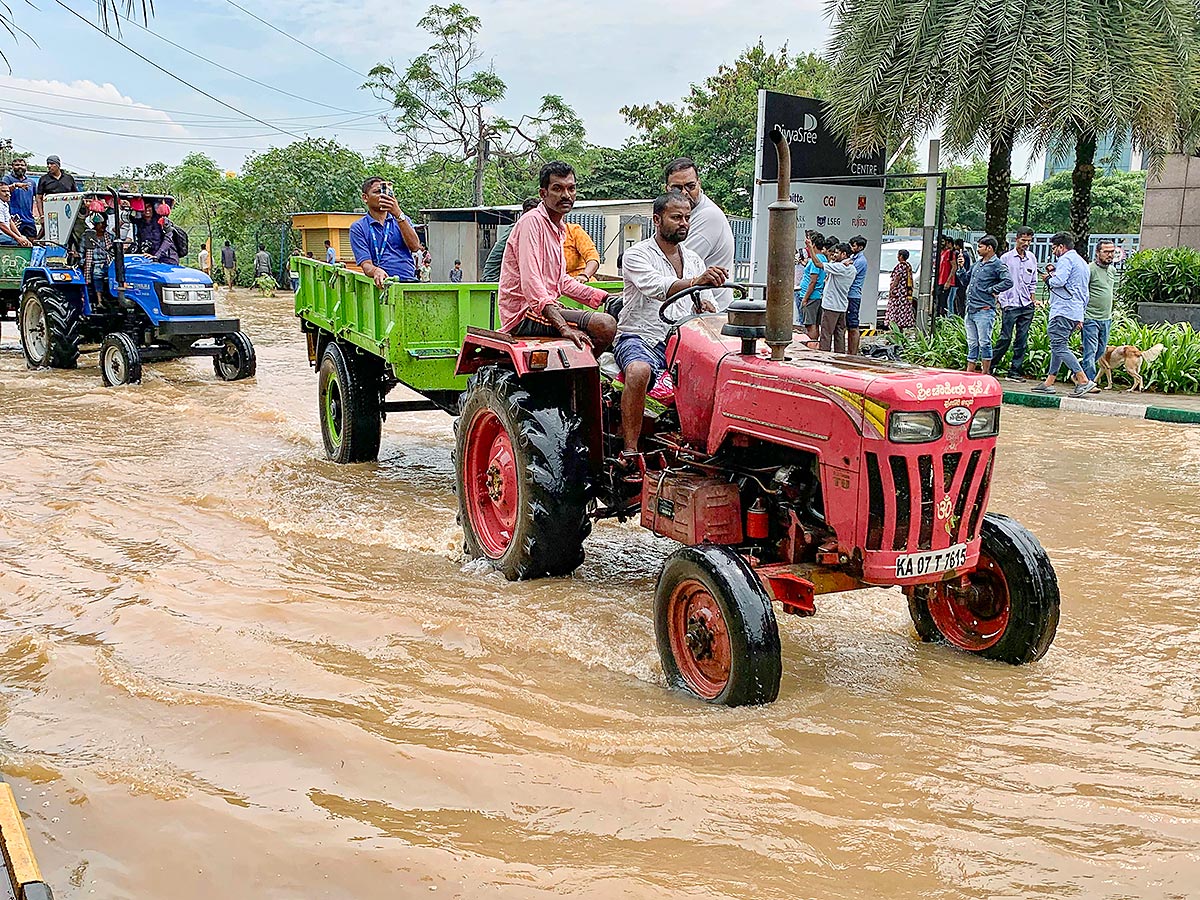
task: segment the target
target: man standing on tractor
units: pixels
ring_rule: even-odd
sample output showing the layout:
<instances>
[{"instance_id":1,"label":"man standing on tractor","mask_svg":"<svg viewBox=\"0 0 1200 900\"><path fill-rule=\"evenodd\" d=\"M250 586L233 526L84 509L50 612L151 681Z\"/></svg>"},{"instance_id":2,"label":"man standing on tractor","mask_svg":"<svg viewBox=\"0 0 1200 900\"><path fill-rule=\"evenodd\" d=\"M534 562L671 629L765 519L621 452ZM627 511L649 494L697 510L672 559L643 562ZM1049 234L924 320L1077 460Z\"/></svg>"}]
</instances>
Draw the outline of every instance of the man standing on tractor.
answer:
<instances>
[{"instance_id":1,"label":"man standing on tractor","mask_svg":"<svg viewBox=\"0 0 1200 900\"><path fill-rule=\"evenodd\" d=\"M370 176L362 183L361 193L368 214L351 225L349 236L351 248L355 261L367 276L373 278L378 288L382 290L388 277L395 277L408 282L416 281L416 264L413 256L421 249L421 243L410 218L402 211L389 183L379 176Z\"/></svg>"},{"instance_id":2,"label":"man standing on tractor","mask_svg":"<svg viewBox=\"0 0 1200 900\"><path fill-rule=\"evenodd\" d=\"M178 265L180 261L181 240L177 234L179 230L169 219L170 207L164 202L160 202L154 211L158 214L162 237L158 248L153 252L153 258L158 262L165 264Z\"/></svg>"},{"instance_id":3,"label":"man standing on tractor","mask_svg":"<svg viewBox=\"0 0 1200 900\"><path fill-rule=\"evenodd\" d=\"M518 337L566 337L582 348L587 343L598 353L609 347L616 333L616 321L608 314L564 307L557 299L563 295L597 309L608 297L605 291L587 285L567 275L563 251L566 231L563 220L575 205L576 183L574 168L564 162L552 161L541 167L539 179L541 203L518 220L509 234L502 261L498 292L502 329Z\"/></svg>"},{"instance_id":4,"label":"man standing on tractor","mask_svg":"<svg viewBox=\"0 0 1200 900\"><path fill-rule=\"evenodd\" d=\"M43 220L42 199L45 195L61 193L72 193L78 190L76 183L72 176L62 170L60 156L52 155L46 159L48 171L40 177L37 183L35 201L35 219L39 222Z\"/></svg>"},{"instance_id":5,"label":"man standing on tractor","mask_svg":"<svg viewBox=\"0 0 1200 900\"><path fill-rule=\"evenodd\" d=\"M625 454L637 454L647 393L666 396L671 389L665 354L669 325L659 316L664 300L678 293L701 285L716 287L724 284L729 276L727 270L717 266L706 268L699 255L686 247L692 207L682 192L671 191L657 198L653 207L654 236L630 247L623 255L624 291L614 355L621 369L624 382L621 403L622 434ZM716 312L711 290L700 293L700 307L707 311Z\"/></svg>"},{"instance_id":6,"label":"man standing on tractor","mask_svg":"<svg viewBox=\"0 0 1200 900\"><path fill-rule=\"evenodd\" d=\"M687 247L701 257L706 266L717 266L728 272L732 272L734 267L734 241L730 224L723 211L703 193L697 166L691 158L681 157L674 160L665 168L666 191L680 191L686 196L692 207ZM733 300L733 292L729 288L713 292L718 311L724 311Z\"/></svg>"},{"instance_id":7,"label":"man standing on tractor","mask_svg":"<svg viewBox=\"0 0 1200 900\"><path fill-rule=\"evenodd\" d=\"M155 254L162 243L162 225L156 220L153 203L147 200L144 204L142 211L142 218L136 222L136 241L139 251L150 254Z\"/></svg>"},{"instance_id":8,"label":"man standing on tractor","mask_svg":"<svg viewBox=\"0 0 1200 900\"><path fill-rule=\"evenodd\" d=\"M37 236L37 228L33 213L34 197L34 184L28 177L26 159L18 157L11 162L12 171L3 177L3 183L11 188L10 209L14 224L25 237L32 239Z\"/></svg>"}]
</instances>

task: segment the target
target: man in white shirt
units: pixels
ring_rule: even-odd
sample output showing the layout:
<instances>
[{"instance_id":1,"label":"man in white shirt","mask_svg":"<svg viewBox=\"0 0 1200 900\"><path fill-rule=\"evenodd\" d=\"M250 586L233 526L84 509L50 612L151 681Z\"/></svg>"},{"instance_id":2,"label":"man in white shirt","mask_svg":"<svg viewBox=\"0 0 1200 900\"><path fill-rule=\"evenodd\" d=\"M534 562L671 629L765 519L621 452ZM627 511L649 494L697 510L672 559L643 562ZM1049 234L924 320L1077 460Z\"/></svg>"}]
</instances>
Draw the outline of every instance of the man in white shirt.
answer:
<instances>
[{"instance_id":1,"label":"man in white shirt","mask_svg":"<svg viewBox=\"0 0 1200 900\"><path fill-rule=\"evenodd\" d=\"M685 246L700 257L706 267L718 267L729 273L734 269L734 241L731 226L723 211L703 193L696 165L690 158L681 157L672 161L665 169L666 188L668 192L679 191L687 198L692 207L689 232ZM733 298L732 290L713 291L713 298L719 312L726 310Z\"/></svg>"},{"instance_id":2,"label":"man in white shirt","mask_svg":"<svg viewBox=\"0 0 1200 900\"><path fill-rule=\"evenodd\" d=\"M207 275L211 275L210 269L211 265L211 256L206 246L202 246L198 254L198 265L201 271Z\"/></svg>"},{"instance_id":3,"label":"man in white shirt","mask_svg":"<svg viewBox=\"0 0 1200 900\"><path fill-rule=\"evenodd\" d=\"M646 396L650 385L666 375L665 343L670 326L660 318L659 312L668 297L696 286L720 286L727 280L728 271L715 265L706 268L700 256L683 245L689 234L690 202L678 192L672 191L657 198L654 204L655 235L634 245L624 252L622 270L624 279L623 302L619 315L614 355L622 371L625 386L622 395L622 428L625 454L636 454L644 413ZM702 308L715 313L716 306L708 290L700 294Z\"/></svg>"},{"instance_id":4,"label":"man in white shirt","mask_svg":"<svg viewBox=\"0 0 1200 900\"><path fill-rule=\"evenodd\" d=\"M13 222L10 211L9 204L11 197L11 187L7 184L0 184L0 245L7 245L11 246L15 244L24 247L31 247L31 243L19 230L18 224Z\"/></svg>"}]
</instances>

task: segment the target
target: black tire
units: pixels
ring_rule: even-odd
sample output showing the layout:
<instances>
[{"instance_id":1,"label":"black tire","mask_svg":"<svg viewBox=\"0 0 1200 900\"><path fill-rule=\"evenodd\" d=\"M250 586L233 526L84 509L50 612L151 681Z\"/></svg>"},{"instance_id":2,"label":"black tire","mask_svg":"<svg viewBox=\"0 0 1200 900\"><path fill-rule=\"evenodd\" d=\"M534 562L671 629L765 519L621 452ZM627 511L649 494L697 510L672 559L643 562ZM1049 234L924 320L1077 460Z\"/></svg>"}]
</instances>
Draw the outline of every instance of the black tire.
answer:
<instances>
[{"instance_id":1,"label":"black tire","mask_svg":"<svg viewBox=\"0 0 1200 900\"><path fill-rule=\"evenodd\" d=\"M943 641L977 655L1015 665L1036 661L1045 655L1054 639L1060 615L1060 595L1055 572L1047 554L1034 535L1014 520L1004 515L986 513L982 526L980 564L971 575L970 593L950 592L948 583L918 586L907 590L909 610L919 637L925 641Z\"/></svg>"},{"instance_id":2,"label":"black tire","mask_svg":"<svg viewBox=\"0 0 1200 900\"><path fill-rule=\"evenodd\" d=\"M704 545L679 549L664 564L655 594L654 621L658 649L668 685L715 705L738 706L773 702L778 696L782 665L778 627L769 596L745 560L729 547Z\"/></svg>"},{"instance_id":3,"label":"black tire","mask_svg":"<svg viewBox=\"0 0 1200 900\"><path fill-rule=\"evenodd\" d=\"M454 453L460 522L464 531L466 552L470 557L486 559L510 580L569 575L583 562L583 542L592 528L587 512L590 484L588 454L580 420L557 406L539 404L511 371L487 365L472 376L460 401ZM507 465L492 456L493 451L510 454Z\"/></svg>"},{"instance_id":4,"label":"black tire","mask_svg":"<svg viewBox=\"0 0 1200 900\"><path fill-rule=\"evenodd\" d=\"M81 336L81 322L80 311L74 303L57 292L46 282L36 281L28 284L22 295L18 321L23 350L28 368L49 368L77 369Z\"/></svg>"},{"instance_id":5,"label":"black tire","mask_svg":"<svg viewBox=\"0 0 1200 900\"><path fill-rule=\"evenodd\" d=\"M112 387L127 384L140 383L142 378L142 365L139 350L134 340L125 333L115 332L104 337L99 354L99 363L104 386Z\"/></svg>"},{"instance_id":6,"label":"black tire","mask_svg":"<svg viewBox=\"0 0 1200 900\"><path fill-rule=\"evenodd\" d=\"M256 372L256 355L252 343L244 333L239 331L223 336L220 355L212 358L215 377L225 381L235 381L253 377Z\"/></svg>"},{"instance_id":7,"label":"black tire","mask_svg":"<svg viewBox=\"0 0 1200 900\"><path fill-rule=\"evenodd\" d=\"M319 369L318 406L324 446L328 458L339 463L358 463L377 460L381 440L382 426L381 398L377 365L374 360L346 351L336 342L331 341L323 352Z\"/></svg>"}]
</instances>

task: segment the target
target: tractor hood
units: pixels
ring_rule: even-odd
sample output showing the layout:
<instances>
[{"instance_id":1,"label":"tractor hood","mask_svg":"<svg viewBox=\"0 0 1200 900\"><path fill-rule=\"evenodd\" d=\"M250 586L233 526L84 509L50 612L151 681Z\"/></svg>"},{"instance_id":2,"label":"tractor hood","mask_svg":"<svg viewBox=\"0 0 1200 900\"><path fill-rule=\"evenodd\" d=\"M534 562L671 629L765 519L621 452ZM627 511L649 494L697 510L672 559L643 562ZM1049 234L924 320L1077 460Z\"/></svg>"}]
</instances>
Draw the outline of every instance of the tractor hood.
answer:
<instances>
[{"instance_id":1,"label":"tractor hood","mask_svg":"<svg viewBox=\"0 0 1200 900\"><path fill-rule=\"evenodd\" d=\"M715 452L734 431L789 444L845 448L844 456L853 461L858 454L849 452L856 440L885 438L889 410L937 410L942 414L952 406L964 406L971 410L1001 404L1002 388L992 376L893 363L812 350L797 341L788 346L784 361L771 361L765 342L759 341L759 353L751 357L739 354L740 340L720 335L725 316L709 316L690 320L679 328L677 342L667 356L676 364L676 404L684 437Z\"/></svg>"},{"instance_id":2,"label":"tractor hood","mask_svg":"<svg viewBox=\"0 0 1200 900\"><path fill-rule=\"evenodd\" d=\"M142 284L150 285L155 283L172 285L189 284L208 286L213 284L211 278L200 270L182 266L155 262L148 256L138 254L125 256L126 282L131 285Z\"/></svg>"}]
</instances>

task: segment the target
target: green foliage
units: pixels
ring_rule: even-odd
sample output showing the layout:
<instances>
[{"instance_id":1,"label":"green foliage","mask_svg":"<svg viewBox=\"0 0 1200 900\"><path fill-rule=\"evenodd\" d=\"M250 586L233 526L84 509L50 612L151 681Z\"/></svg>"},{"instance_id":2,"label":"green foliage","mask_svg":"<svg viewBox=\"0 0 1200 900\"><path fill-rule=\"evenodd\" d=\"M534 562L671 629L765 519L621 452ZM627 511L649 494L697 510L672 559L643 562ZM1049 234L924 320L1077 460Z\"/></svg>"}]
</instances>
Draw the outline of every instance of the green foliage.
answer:
<instances>
[{"instance_id":1,"label":"green foliage","mask_svg":"<svg viewBox=\"0 0 1200 900\"><path fill-rule=\"evenodd\" d=\"M1118 297L1122 308L1133 312L1138 302L1166 303L1200 303L1200 252L1185 247L1140 250L1128 259L1118 289Z\"/></svg>"},{"instance_id":2,"label":"green foliage","mask_svg":"<svg viewBox=\"0 0 1200 900\"><path fill-rule=\"evenodd\" d=\"M1117 172L1096 177L1092 185L1090 216L1090 232L1095 233L1135 233L1139 231L1145 191L1145 172ZM1035 186L1031 196L1029 225L1037 232L1053 232L1068 229L1070 222L1070 205L1072 193L1072 172L1060 172Z\"/></svg>"},{"instance_id":3,"label":"green foliage","mask_svg":"<svg viewBox=\"0 0 1200 900\"><path fill-rule=\"evenodd\" d=\"M311 138L250 156L246 161L235 189L242 209L253 208L258 219L283 222L294 213L309 210L344 211L361 207L361 183L366 176L365 163L361 155L333 140L321 138Z\"/></svg>"},{"instance_id":4,"label":"green foliage","mask_svg":"<svg viewBox=\"0 0 1200 900\"><path fill-rule=\"evenodd\" d=\"M648 172L656 188L644 197L658 195L663 184L662 169L675 156L693 157L699 167L705 193L730 215L747 215L751 213L758 89L764 89L823 98L831 71L825 60L814 54L793 56L785 44L779 51L767 52L762 41L747 49L730 65L722 65L700 84L693 84L689 94L679 103L662 102L622 107L621 113L640 132L626 147L656 148L657 171ZM645 149L637 149L633 158L643 155Z\"/></svg>"},{"instance_id":5,"label":"green foliage","mask_svg":"<svg viewBox=\"0 0 1200 900\"><path fill-rule=\"evenodd\" d=\"M1200 335L1187 324L1166 324L1144 325L1116 311L1108 344L1114 346L1129 344L1145 350L1161 342L1165 349L1157 359L1143 364L1141 372L1147 390L1169 393L1200 393ZM892 342L900 346L903 359L914 364L951 369L965 368L967 348L964 320L956 316L939 320L936 330L932 336L919 333L905 334L894 328L890 335ZM1025 372L1044 373L1049 365L1050 353L1047 331L1048 319L1047 307L1043 305L1037 311L1030 332ZM1115 385L1132 384L1132 379L1122 370L1114 372ZM1077 357L1081 349L1081 336L1077 332L1071 339ZM1000 320L998 315L992 343L999 336Z\"/></svg>"},{"instance_id":6,"label":"green foliage","mask_svg":"<svg viewBox=\"0 0 1200 900\"><path fill-rule=\"evenodd\" d=\"M395 113L387 119L389 127L403 138L406 158L414 163L437 159L452 173L459 162L472 164L472 204L483 204L489 177L507 200L528 190L529 173L549 158L567 158L583 149L583 124L560 95L544 95L537 111L514 120L494 114L494 107L505 97L507 86L492 68L479 68L483 56L476 41L483 22L460 3L445 6L432 5L418 24L435 39L427 50L413 58L403 70L382 62L371 69L367 85L377 97L392 104Z\"/></svg>"},{"instance_id":7,"label":"green foliage","mask_svg":"<svg viewBox=\"0 0 1200 900\"><path fill-rule=\"evenodd\" d=\"M258 291L260 296L265 297L273 296L277 285L273 275L265 274L257 277L253 283L254 288Z\"/></svg>"}]
</instances>

